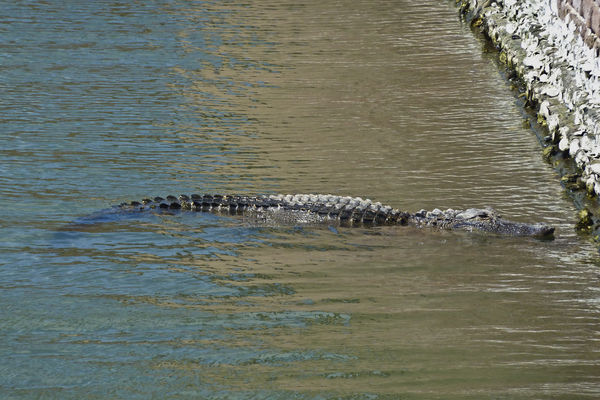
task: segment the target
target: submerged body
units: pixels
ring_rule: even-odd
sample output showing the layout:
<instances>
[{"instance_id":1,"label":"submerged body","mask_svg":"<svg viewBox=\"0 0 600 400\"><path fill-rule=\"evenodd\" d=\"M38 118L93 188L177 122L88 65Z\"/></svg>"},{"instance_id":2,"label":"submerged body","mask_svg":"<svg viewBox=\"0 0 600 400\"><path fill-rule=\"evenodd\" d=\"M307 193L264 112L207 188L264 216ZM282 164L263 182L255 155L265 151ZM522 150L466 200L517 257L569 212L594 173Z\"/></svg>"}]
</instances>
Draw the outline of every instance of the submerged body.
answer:
<instances>
[{"instance_id":1,"label":"submerged body","mask_svg":"<svg viewBox=\"0 0 600 400\"><path fill-rule=\"evenodd\" d=\"M442 229L456 229L472 231L481 231L514 236L530 236L544 238L552 238L555 228L544 224L528 224L505 220L492 209L445 210L421 211L414 213L405 212L370 200L356 197L311 194L246 196L248 195L194 195L188 195L160 197L120 204L103 213L125 213L149 211L169 211L184 210L246 216L256 220L274 224L337 224L343 226L365 225L369 226L386 225L411 225L419 227L434 227Z\"/></svg>"}]
</instances>

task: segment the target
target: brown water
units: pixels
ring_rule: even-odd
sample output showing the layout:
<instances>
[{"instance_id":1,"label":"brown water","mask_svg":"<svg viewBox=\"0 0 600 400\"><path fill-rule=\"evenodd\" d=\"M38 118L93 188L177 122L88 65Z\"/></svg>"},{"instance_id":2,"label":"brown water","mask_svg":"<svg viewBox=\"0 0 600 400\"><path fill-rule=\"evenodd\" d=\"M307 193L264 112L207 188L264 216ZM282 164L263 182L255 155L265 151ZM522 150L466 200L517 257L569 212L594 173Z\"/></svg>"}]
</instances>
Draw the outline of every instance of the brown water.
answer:
<instances>
[{"instance_id":1,"label":"brown water","mask_svg":"<svg viewBox=\"0 0 600 400\"><path fill-rule=\"evenodd\" d=\"M0 397L10 399L150 398L273 399L591 399L600 397L600 268L597 248L573 231L575 209L565 197L552 168L541 160L541 149L529 121L484 43L460 21L453 2L351 1L264 1L251 2L58 3L14 3L0 10L3 62L0 68L0 125L2 129L0 190L9 209L0 222L4 242L0 244ZM114 203L143 196L201 192L320 192L368 197L407 210L493 206L512 219L557 225L557 239L550 241L392 227L368 229L280 227L250 227L231 219L208 215L142 216L99 225L88 232L64 232L59 229L73 220Z\"/></svg>"}]
</instances>

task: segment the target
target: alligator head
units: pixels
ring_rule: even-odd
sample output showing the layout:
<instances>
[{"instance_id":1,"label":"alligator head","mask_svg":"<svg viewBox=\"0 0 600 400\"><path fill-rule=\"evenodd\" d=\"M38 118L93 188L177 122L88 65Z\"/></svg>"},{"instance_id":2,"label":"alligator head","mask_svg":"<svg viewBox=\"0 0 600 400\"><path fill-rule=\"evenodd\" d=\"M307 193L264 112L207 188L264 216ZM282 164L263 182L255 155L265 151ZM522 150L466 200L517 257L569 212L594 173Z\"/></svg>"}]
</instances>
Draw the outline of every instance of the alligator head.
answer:
<instances>
[{"instance_id":1,"label":"alligator head","mask_svg":"<svg viewBox=\"0 0 600 400\"><path fill-rule=\"evenodd\" d=\"M513 236L528 236L542 238L552 238L554 233L555 228L542 223L530 224L511 221L504 219L492 209L478 209L472 208L464 211L451 213L445 212L443 224L445 228L456 229L477 230Z\"/></svg>"}]
</instances>

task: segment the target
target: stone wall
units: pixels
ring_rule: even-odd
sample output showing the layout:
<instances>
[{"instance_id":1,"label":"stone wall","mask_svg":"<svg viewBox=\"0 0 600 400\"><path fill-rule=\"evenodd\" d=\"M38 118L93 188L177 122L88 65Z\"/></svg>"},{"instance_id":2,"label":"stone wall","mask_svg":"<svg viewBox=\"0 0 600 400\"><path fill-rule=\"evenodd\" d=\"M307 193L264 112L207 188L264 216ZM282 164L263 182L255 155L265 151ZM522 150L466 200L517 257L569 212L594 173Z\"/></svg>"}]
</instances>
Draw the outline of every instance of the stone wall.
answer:
<instances>
[{"instance_id":1,"label":"stone wall","mask_svg":"<svg viewBox=\"0 0 600 400\"><path fill-rule=\"evenodd\" d=\"M544 141L544 154L563 175L562 181L567 191L581 210L578 228L593 234L595 239L600 241L600 139L600 59L597 55L598 38L594 32L600 29L600 0L456 0L467 20L480 29L498 49L500 61L513 71L522 83L527 103L538 115L538 121L547 128L548 134ZM557 165L574 165L567 169Z\"/></svg>"}]
</instances>

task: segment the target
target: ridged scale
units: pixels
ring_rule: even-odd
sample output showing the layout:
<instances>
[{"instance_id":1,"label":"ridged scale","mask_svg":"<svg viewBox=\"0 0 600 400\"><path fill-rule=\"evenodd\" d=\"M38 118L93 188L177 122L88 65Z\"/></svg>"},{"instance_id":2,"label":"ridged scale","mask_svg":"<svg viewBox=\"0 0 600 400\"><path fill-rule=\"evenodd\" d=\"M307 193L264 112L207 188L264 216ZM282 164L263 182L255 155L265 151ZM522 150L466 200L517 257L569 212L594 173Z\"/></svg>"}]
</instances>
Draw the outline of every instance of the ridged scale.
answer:
<instances>
[{"instance_id":1,"label":"ridged scale","mask_svg":"<svg viewBox=\"0 0 600 400\"><path fill-rule=\"evenodd\" d=\"M385 225L396 224L406 224L410 214L392 208L370 200L356 197L316 194L270 195L249 196L241 195L219 195L213 194L201 195L194 194L190 196L186 195L161 197L149 198L128 203L122 203L118 207L125 210L150 210L154 209L177 210L184 210L235 214L254 213L262 211L294 211L318 216L323 219L335 220L342 222Z\"/></svg>"}]
</instances>

